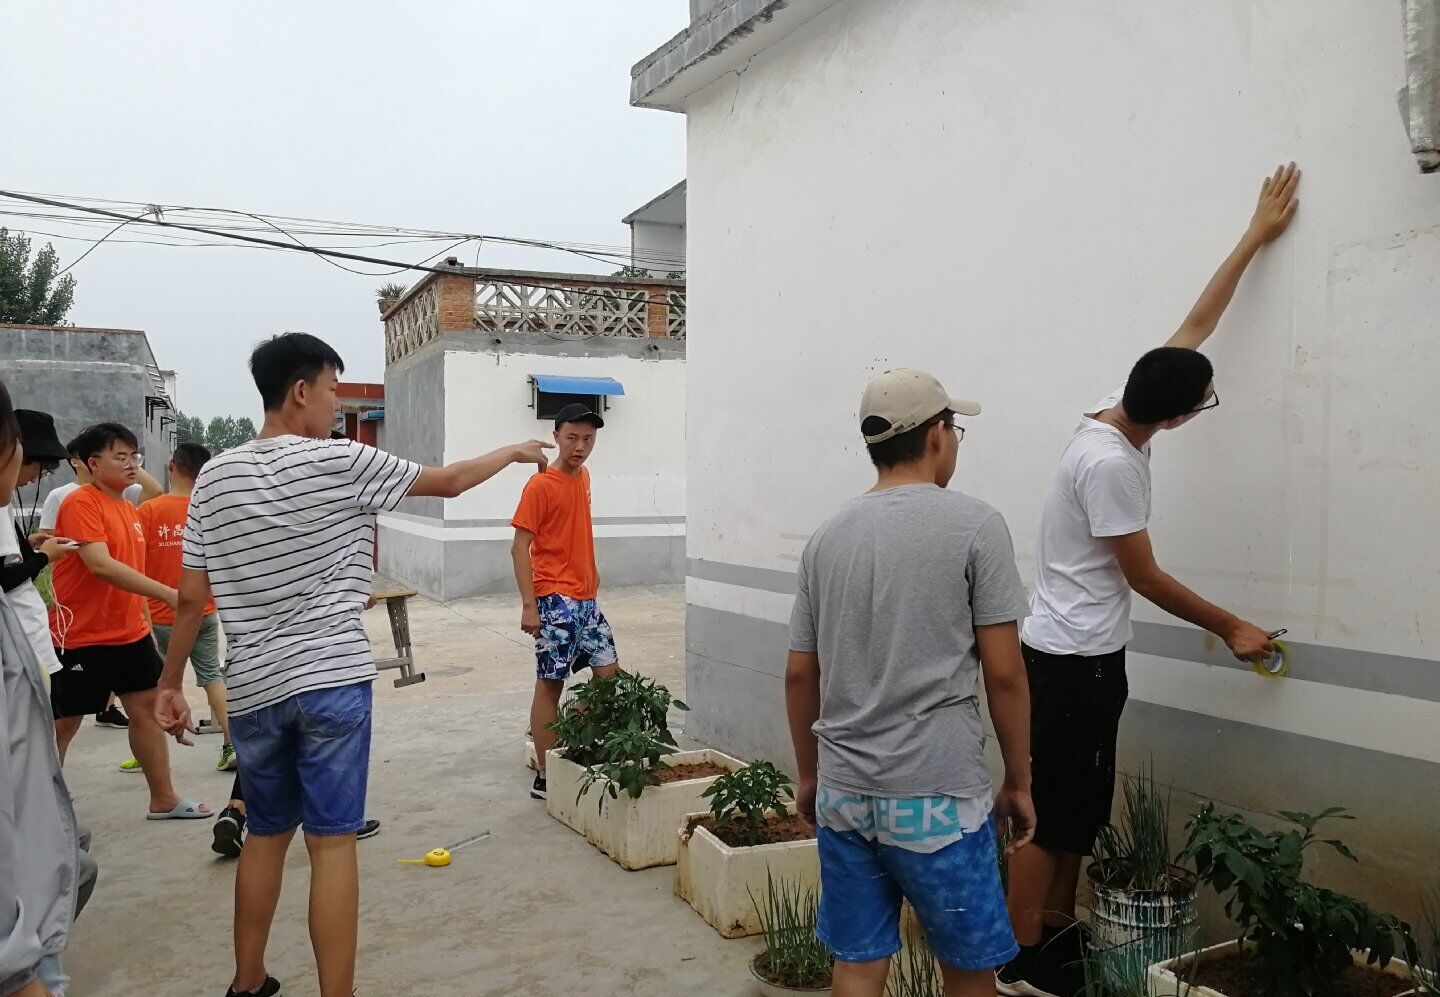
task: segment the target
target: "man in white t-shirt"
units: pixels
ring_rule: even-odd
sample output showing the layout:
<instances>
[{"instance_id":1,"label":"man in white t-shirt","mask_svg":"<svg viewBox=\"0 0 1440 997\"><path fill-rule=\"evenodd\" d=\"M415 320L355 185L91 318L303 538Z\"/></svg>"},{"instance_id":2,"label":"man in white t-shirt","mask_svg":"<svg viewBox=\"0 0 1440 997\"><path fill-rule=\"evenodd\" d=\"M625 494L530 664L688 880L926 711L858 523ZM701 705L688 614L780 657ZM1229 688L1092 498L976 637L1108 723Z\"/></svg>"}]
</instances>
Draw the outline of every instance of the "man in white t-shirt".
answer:
<instances>
[{"instance_id":1,"label":"man in white t-shirt","mask_svg":"<svg viewBox=\"0 0 1440 997\"><path fill-rule=\"evenodd\" d=\"M545 443L530 441L441 468L426 468L353 441L329 439L339 408L337 389L344 362L332 348L314 336L288 332L256 347L250 369L265 406L265 420L259 438L211 459L196 478L184 534L179 602L160 686L157 720L183 744L194 729L180 682L207 603L213 596L224 625L228 646L227 678L230 731L238 759L250 830L237 869L235 917L236 969L228 997L275 997L281 984L267 973L264 957L287 851L296 828L303 825L312 868L310 926L322 997L348 997L353 991L358 915L356 832L364 826L371 726L371 684L378 673L360 617L371 592L375 513L395 509L406 496L456 497L517 462L546 466Z\"/></svg>"},{"instance_id":2,"label":"man in white t-shirt","mask_svg":"<svg viewBox=\"0 0 1440 997\"><path fill-rule=\"evenodd\" d=\"M1215 329L1249 263L1263 247L1284 233L1298 205L1293 195L1301 173L1291 163L1263 182L1258 205L1243 238L1209 283L1184 323L1165 345L1146 354L1135 365L1125 386L1085 411L1060 461L1044 504L1037 545L1035 586L1022 636L1031 693L1031 745L1033 792L1037 821L1034 845L1014 855L1009 870L1009 908L1021 954L997 976L1001 993L1071 995L1082 985L1072 925L1080 865L1109 817L1113 800L1117 730L1128 692L1123 655L1132 635L1130 613L1132 589L1168 612L1221 637L1239 660L1255 660L1274 652L1266 631L1201 598L1157 565L1147 531L1151 511L1150 442L1161 429L1175 429L1219 404L1210 361L1197 351Z\"/></svg>"}]
</instances>

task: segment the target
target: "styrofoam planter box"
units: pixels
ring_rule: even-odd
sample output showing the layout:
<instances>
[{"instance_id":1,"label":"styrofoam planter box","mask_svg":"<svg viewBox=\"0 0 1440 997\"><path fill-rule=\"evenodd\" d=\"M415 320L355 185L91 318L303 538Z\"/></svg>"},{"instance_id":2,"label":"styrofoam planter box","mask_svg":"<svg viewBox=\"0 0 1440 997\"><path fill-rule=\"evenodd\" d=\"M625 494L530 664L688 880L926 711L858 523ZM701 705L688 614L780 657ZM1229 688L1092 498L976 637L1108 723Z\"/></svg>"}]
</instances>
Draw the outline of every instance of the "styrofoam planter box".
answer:
<instances>
[{"instance_id":1,"label":"styrofoam planter box","mask_svg":"<svg viewBox=\"0 0 1440 997\"><path fill-rule=\"evenodd\" d=\"M1198 957L1218 957L1232 954L1240 949L1243 942L1236 940L1207 947L1152 966L1147 972L1147 989L1151 997L1229 997L1223 993L1204 986L1191 986L1179 980L1173 970L1177 967L1183 968ZM1409 974L1407 965L1399 960L1392 960L1382 972L1392 975L1408 978ZM1356 965L1366 966L1366 953L1351 953Z\"/></svg>"},{"instance_id":2,"label":"styrofoam planter box","mask_svg":"<svg viewBox=\"0 0 1440 997\"><path fill-rule=\"evenodd\" d=\"M777 880L800 881L806 888L819 886L818 848L816 839L741 847L729 847L702 825L689 832L692 820L707 814L686 814L679 826L679 853L676 869L675 892L725 938L735 938L758 934L761 929L751 896L762 899L767 886L767 872Z\"/></svg>"},{"instance_id":3,"label":"styrofoam planter box","mask_svg":"<svg viewBox=\"0 0 1440 997\"><path fill-rule=\"evenodd\" d=\"M715 776L647 787L638 799L623 793L613 800L605 790L606 780L596 781L576 803L585 770L557 752L547 756L547 812L582 835L626 869L634 870L677 863L679 848L677 829L682 816L703 807L701 793L713 783ZM665 755L663 760L671 766L712 762L730 772L745 767L743 762L717 751L705 749Z\"/></svg>"},{"instance_id":4,"label":"styrofoam planter box","mask_svg":"<svg viewBox=\"0 0 1440 997\"><path fill-rule=\"evenodd\" d=\"M526 768L533 771L538 770L538 760L534 741L529 737L525 737L525 760Z\"/></svg>"}]
</instances>

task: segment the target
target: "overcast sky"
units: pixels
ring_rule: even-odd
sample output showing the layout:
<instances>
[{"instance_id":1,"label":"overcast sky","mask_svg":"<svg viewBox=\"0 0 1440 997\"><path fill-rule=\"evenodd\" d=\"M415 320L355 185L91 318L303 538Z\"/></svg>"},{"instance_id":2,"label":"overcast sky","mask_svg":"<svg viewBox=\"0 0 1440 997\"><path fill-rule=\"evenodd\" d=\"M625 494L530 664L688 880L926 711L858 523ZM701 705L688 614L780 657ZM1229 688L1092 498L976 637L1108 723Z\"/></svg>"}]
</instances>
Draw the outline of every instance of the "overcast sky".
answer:
<instances>
[{"instance_id":1,"label":"overcast sky","mask_svg":"<svg viewBox=\"0 0 1440 997\"><path fill-rule=\"evenodd\" d=\"M406 5L368 0L298 4L273 0L226 6L182 0L102 4L56 2L6 4L4 101L0 101L0 189L242 209L267 213L602 244L629 241L620 218L684 176L684 122L682 116L628 107L629 66L685 26L686 0L473 0ZM277 331L308 330L330 341L347 360L346 380L382 381L384 355L373 289L391 278L350 275L308 255L228 248L178 248L106 243L78 265L74 324L145 329L160 364L179 371L179 405L187 415L260 414L244 363L254 342ZM483 246L480 265L587 271L604 268L573 256ZM377 250L415 262L442 246ZM86 243L54 239L63 264L75 259ZM0 217L0 226L45 229L45 224ZM467 265L476 261L473 243L462 252Z\"/></svg>"}]
</instances>

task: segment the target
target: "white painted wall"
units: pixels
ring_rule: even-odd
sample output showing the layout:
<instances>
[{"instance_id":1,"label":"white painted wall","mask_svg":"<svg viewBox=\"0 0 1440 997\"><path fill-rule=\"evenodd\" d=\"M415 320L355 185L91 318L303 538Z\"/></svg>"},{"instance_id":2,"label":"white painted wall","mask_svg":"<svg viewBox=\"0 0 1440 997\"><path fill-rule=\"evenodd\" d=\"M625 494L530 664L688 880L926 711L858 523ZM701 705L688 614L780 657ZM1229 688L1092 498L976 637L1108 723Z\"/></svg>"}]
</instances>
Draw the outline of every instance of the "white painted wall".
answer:
<instances>
[{"instance_id":1,"label":"white painted wall","mask_svg":"<svg viewBox=\"0 0 1440 997\"><path fill-rule=\"evenodd\" d=\"M632 263L636 266L646 268L654 275L663 276L671 272L685 270L686 226L680 225L635 221L630 223L632 238ZM675 265L668 265L673 258Z\"/></svg>"},{"instance_id":2,"label":"white painted wall","mask_svg":"<svg viewBox=\"0 0 1440 997\"><path fill-rule=\"evenodd\" d=\"M1122 381L1136 356L1166 340L1246 224L1262 174L1292 157L1306 169L1293 231L1254 265L1211 347L1222 407L1155 442L1155 540L1162 564L1216 602L1300 641L1440 660L1440 228L1440 178L1418 176L1393 100L1404 70L1398 5L1359 0L1137 4L1116 0L877 4L842 2L695 97L689 107L690 400L689 555L693 558L790 571L809 533L842 499L871 481L853 417L864 381L889 366L931 369L956 393L983 401L986 414L970 421L955 485L995 503L1007 516L1027 575L1045 486L1079 411ZM1133 666L1137 698L1427 760L1440 761L1440 704L1295 681L1265 687L1245 673L1146 660ZM692 598L721 609L783 618L789 600L739 593L692 581ZM1136 618L1171 622L1138 599Z\"/></svg>"},{"instance_id":3,"label":"white painted wall","mask_svg":"<svg viewBox=\"0 0 1440 997\"><path fill-rule=\"evenodd\" d=\"M625 387L625 396L612 398L589 467L592 480L592 508L594 517L672 517L682 522L685 511L684 471L686 363L680 360L643 360L626 357L559 357L518 354L496 354L448 351L445 356L445 461L475 457L501 445L527 439L553 439L553 422L537 420L531 401L530 373L615 378ZM528 475L512 467L491 483L445 503L445 519L510 519Z\"/></svg>"}]
</instances>

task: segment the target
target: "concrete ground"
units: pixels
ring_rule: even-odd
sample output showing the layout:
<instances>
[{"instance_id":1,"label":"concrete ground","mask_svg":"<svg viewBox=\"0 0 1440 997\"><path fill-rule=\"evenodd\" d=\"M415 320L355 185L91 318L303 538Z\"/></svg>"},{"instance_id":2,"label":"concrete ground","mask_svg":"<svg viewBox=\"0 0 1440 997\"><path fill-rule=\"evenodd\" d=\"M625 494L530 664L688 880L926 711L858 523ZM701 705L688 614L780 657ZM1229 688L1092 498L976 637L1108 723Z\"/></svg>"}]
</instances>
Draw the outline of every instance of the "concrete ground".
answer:
<instances>
[{"instance_id":1,"label":"concrete ground","mask_svg":"<svg viewBox=\"0 0 1440 997\"><path fill-rule=\"evenodd\" d=\"M756 939L725 941L672 893L673 866L627 873L527 797L531 775L523 768L523 737L533 681L533 659L514 597L478 597L442 605L418 598L411 601L410 618L418 663L429 676L424 684L397 690L384 674L375 687L375 720L368 813L384 822L380 836L359 843L362 887L358 992L363 997L404 994L465 995L737 995L753 993L745 964L760 947ZM188 997L224 993L232 972L231 921L234 863L210 852L210 821L146 822L143 777L116 770L128 753L124 733L87 724L71 749L66 771L80 818L92 828L101 873L93 899L76 926L65 959L75 997ZM604 600L626 666L656 677L684 698L683 587L612 590ZM318 992L305 924L309 862L297 836L269 949L269 970L283 981L287 997L314 997ZM170 745L178 790L219 810L226 802L232 776L213 771L220 738L206 736L193 749ZM487 829L492 837L459 852L450 868L437 869L396 863ZM394 654L383 608L365 614L378 656ZM199 717L208 715L200 690L189 689Z\"/></svg>"}]
</instances>

